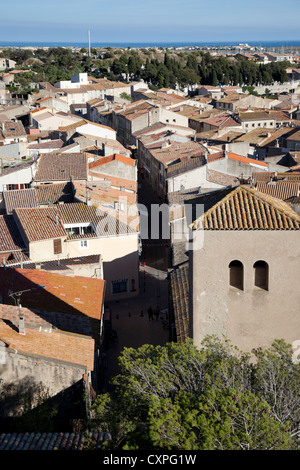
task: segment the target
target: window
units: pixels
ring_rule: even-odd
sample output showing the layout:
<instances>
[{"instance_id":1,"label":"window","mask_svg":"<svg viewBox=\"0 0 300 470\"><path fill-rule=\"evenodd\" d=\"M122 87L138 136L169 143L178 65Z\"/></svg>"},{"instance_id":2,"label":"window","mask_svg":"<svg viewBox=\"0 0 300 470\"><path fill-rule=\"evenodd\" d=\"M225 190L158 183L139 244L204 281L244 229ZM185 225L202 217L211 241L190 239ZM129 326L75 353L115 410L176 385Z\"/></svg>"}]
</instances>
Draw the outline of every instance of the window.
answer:
<instances>
[{"instance_id":1,"label":"window","mask_svg":"<svg viewBox=\"0 0 300 470\"><path fill-rule=\"evenodd\" d=\"M88 241L86 240L80 240L80 248L88 248Z\"/></svg>"},{"instance_id":2,"label":"window","mask_svg":"<svg viewBox=\"0 0 300 470\"><path fill-rule=\"evenodd\" d=\"M62 246L61 239L57 239L53 240L53 242L54 254L58 254L62 253Z\"/></svg>"},{"instance_id":3,"label":"window","mask_svg":"<svg viewBox=\"0 0 300 470\"><path fill-rule=\"evenodd\" d=\"M268 290L269 285L268 287L269 281L268 283L269 273L269 269L268 264L264 261L260 260L255 263L253 267L254 269L254 285L259 288L264 290Z\"/></svg>"},{"instance_id":4,"label":"window","mask_svg":"<svg viewBox=\"0 0 300 470\"><path fill-rule=\"evenodd\" d=\"M229 265L229 280L230 286L234 287L238 289L243 290L244 286L244 270L243 265L240 261L236 260L233 260Z\"/></svg>"},{"instance_id":5,"label":"window","mask_svg":"<svg viewBox=\"0 0 300 470\"><path fill-rule=\"evenodd\" d=\"M115 294L128 292L128 278L127 278L119 280L113 281L111 286L112 290L112 294Z\"/></svg>"}]
</instances>

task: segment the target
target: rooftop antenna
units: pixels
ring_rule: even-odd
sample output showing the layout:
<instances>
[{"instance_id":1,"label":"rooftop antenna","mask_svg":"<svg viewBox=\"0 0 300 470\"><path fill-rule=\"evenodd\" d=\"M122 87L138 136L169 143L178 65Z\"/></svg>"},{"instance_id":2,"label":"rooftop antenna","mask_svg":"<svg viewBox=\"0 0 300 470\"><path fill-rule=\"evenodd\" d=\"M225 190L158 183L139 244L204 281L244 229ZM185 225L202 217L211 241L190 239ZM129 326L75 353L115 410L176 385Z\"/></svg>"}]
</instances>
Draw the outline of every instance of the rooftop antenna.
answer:
<instances>
[{"instance_id":1,"label":"rooftop antenna","mask_svg":"<svg viewBox=\"0 0 300 470\"><path fill-rule=\"evenodd\" d=\"M88 32L88 45L89 43L88 48L88 52L89 58L91 56L91 52L90 41L90 29Z\"/></svg>"}]
</instances>

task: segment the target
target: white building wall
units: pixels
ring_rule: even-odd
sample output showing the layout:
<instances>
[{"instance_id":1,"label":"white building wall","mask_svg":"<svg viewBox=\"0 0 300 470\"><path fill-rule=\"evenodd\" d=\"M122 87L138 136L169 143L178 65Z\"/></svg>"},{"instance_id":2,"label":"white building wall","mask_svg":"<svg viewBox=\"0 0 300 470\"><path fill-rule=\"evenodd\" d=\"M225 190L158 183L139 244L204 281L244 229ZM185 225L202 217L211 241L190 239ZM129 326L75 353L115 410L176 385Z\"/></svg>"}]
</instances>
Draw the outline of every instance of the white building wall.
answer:
<instances>
[{"instance_id":1,"label":"white building wall","mask_svg":"<svg viewBox=\"0 0 300 470\"><path fill-rule=\"evenodd\" d=\"M220 185L207 181L206 177L207 165L200 167L179 175L175 177L168 178L168 192L176 192L182 189L190 189L200 187L202 192L206 189L219 189Z\"/></svg>"},{"instance_id":2,"label":"white building wall","mask_svg":"<svg viewBox=\"0 0 300 470\"><path fill-rule=\"evenodd\" d=\"M25 184L30 184L33 178L35 172L35 168L34 165L30 166L18 171L10 173L6 175L1 175L0 173L0 191L6 190L8 185L12 184L16 185Z\"/></svg>"},{"instance_id":3,"label":"white building wall","mask_svg":"<svg viewBox=\"0 0 300 470\"><path fill-rule=\"evenodd\" d=\"M76 131L84 135L89 135L101 138L104 138L116 140L116 131L110 128L104 126L89 124L90 123L77 127Z\"/></svg>"}]
</instances>

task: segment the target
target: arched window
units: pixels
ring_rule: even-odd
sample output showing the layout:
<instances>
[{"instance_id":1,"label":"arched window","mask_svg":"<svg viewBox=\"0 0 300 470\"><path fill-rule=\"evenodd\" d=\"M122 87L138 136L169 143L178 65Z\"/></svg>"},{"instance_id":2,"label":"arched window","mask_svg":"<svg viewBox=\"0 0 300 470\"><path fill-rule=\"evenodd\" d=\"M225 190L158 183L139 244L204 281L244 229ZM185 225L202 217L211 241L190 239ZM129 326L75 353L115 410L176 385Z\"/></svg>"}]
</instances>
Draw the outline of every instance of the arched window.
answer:
<instances>
[{"instance_id":1,"label":"arched window","mask_svg":"<svg viewBox=\"0 0 300 470\"><path fill-rule=\"evenodd\" d=\"M269 267L267 263L264 261L260 260L255 263L253 267L254 269L254 282L255 286L261 289L268 290L269 286Z\"/></svg>"},{"instance_id":2,"label":"arched window","mask_svg":"<svg viewBox=\"0 0 300 470\"><path fill-rule=\"evenodd\" d=\"M238 289L243 290L244 286L244 269L243 265L240 261L236 260L233 260L229 265L229 280L230 286L234 287Z\"/></svg>"}]
</instances>

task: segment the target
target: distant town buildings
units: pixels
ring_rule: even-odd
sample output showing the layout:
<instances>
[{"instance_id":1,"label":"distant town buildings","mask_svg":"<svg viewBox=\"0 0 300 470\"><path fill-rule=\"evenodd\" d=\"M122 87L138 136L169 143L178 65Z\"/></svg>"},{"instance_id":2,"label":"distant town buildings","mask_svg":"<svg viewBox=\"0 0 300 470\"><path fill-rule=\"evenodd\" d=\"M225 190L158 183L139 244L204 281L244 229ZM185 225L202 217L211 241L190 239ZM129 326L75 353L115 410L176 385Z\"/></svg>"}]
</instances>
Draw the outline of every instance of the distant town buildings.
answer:
<instances>
[{"instance_id":1,"label":"distant town buildings","mask_svg":"<svg viewBox=\"0 0 300 470\"><path fill-rule=\"evenodd\" d=\"M300 76L296 57L286 53L263 52L246 44L239 44L230 51L262 64L286 61L296 65L287 69L289 83L273 83L267 92L258 86L249 91L240 84L210 86L198 83L187 89L176 89L166 86L156 89L143 81L128 82L92 77L86 71L56 83L38 82L35 91L27 96L14 94L5 87L17 79L16 62L0 58L1 79L0 84L0 341L6 353L7 367L0 377L9 385L14 380L20 388L28 370L31 378L38 375L51 396L85 392L90 398L101 385L103 343L111 332L110 304L138 297L141 292L140 266L144 247L141 232L141 185L145 189L149 204L160 203L170 210L167 225L169 236L161 241L168 248L169 316L170 339L181 342L190 336L198 348L206 334L226 335L240 348L250 351L254 347L267 346L276 338L284 338L291 343L299 338L299 267L300 127L299 114ZM26 288L35 294L12 297ZM86 413L86 402L77 415Z\"/></svg>"}]
</instances>

